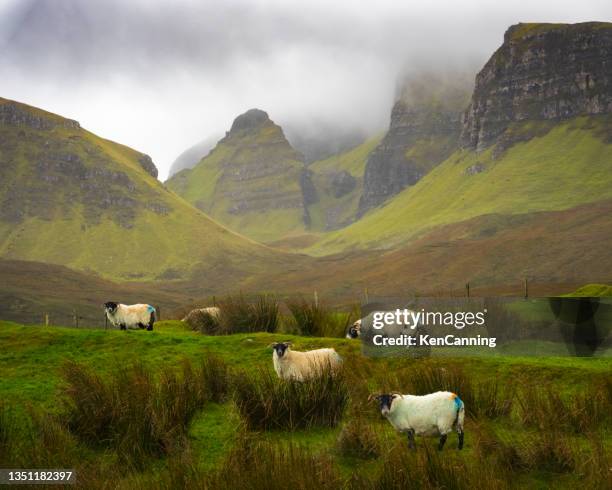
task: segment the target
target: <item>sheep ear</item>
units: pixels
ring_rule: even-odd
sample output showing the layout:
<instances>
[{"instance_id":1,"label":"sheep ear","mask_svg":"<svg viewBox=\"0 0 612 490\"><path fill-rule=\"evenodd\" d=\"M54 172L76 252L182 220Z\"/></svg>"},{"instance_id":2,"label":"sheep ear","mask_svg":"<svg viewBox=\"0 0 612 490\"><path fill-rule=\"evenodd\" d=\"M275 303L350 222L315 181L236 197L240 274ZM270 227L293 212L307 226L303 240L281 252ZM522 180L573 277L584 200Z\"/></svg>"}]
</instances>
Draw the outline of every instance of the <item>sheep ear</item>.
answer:
<instances>
[{"instance_id":1,"label":"sheep ear","mask_svg":"<svg viewBox=\"0 0 612 490\"><path fill-rule=\"evenodd\" d=\"M375 394L370 394L368 397L368 402L370 402L376 399L379 399L377 398L381 395Z\"/></svg>"},{"instance_id":2,"label":"sheep ear","mask_svg":"<svg viewBox=\"0 0 612 490\"><path fill-rule=\"evenodd\" d=\"M271 348L273 348L278 344L274 342L272 343L271 343L266 347Z\"/></svg>"},{"instance_id":3,"label":"sheep ear","mask_svg":"<svg viewBox=\"0 0 612 490\"><path fill-rule=\"evenodd\" d=\"M282 342L287 346L290 346L294 344L290 341L284 341L286 342Z\"/></svg>"}]
</instances>

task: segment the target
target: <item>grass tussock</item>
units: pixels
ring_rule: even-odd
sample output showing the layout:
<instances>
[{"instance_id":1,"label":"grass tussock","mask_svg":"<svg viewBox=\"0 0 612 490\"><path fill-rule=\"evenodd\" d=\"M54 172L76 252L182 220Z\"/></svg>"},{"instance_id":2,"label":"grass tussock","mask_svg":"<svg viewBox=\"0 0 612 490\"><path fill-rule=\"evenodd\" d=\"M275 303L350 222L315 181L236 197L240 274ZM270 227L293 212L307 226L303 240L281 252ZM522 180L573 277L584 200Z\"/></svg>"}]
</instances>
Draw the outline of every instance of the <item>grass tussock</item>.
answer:
<instances>
[{"instance_id":1,"label":"grass tussock","mask_svg":"<svg viewBox=\"0 0 612 490\"><path fill-rule=\"evenodd\" d=\"M219 320L215 315L211 315L209 312L197 310L189 313L184 320L191 330L208 335L219 335L221 332L221 326Z\"/></svg>"},{"instance_id":2,"label":"grass tussock","mask_svg":"<svg viewBox=\"0 0 612 490\"><path fill-rule=\"evenodd\" d=\"M525 426L549 431L558 429L579 434L596 430L601 425L609 424L611 418L610 407L612 402L609 387L612 383L607 380L597 380L590 383L586 389L580 392L564 397L550 387L532 386L526 387L518 393L517 400L518 409L517 414L520 421Z\"/></svg>"},{"instance_id":3,"label":"grass tussock","mask_svg":"<svg viewBox=\"0 0 612 490\"><path fill-rule=\"evenodd\" d=\"M375 429L369 424L363 416L354 413L343 427L338 437L336 447L339 454L346 457L353 457L363 459L374 459L379 457L381 450L379 441L377 437Z\"/></svg>"},{"instance_id":4,"label":"grass tussock","mask_svg":"<svg viewBox=\"0 0 612 490\"><path fill-rule=\"evenodd\" d=\"M253 436L243 435L217 471L210 475L204 480L201 488L210 489L233 489L238 487L247 490L258 490L262 489L279 490L285 490L289 488L298 490L321 489L336 489L342 487L342 480L330 457L319 454L314 454L295 444L289 443L274 444L268 441L256 440Z\"/></svg>"},{"instance_id":5,"label":"grass tussock","mask_svg":"<svg viewBox=\"0 0 612 490\"><path fill-rule=\"evenodd\" d=\"M568 473L574 471L576 467L576 457L572 448L572 441L564 434L558 430L540 432L532 436L527 437L520 443L519 450L522 459L527 467L530 469L555 473Z\"/></svg>"},{"instance_id":6,"label":"grass tussock","mask_svg":"<svg viewBox=\"0 0 612 490\"><path fill-rule=\"evenodd\" d=\"M313 300L308 301L304 297L287 302L287 306L291 314L291 320L295 329L302 335L308 336L331 337L343 337L349 327L358 317L358 313L355 309L349 312L337 312L331 309L321 302Z\"/></svg>"},{"instance_id":7,"label":"grass tussock","mask_svg":"<svg viewBox=\"0 0 612 490\"><path fill-rule=\"evenodd\" d=\"M494 467L482 465L469 465L461 455L448 452L440 453L432 446L428 444L423 445L418 451L410 451L405 444L398 443L389 449L383 458L380 469L371 479L355 484L352 488L379 490L392 488L431 489L465 490L474 488L489 489L504 489L508 487Z\"/></svg>"},{"instance_id":8,"label":"grass tussock","mask_svg":"<svg viewBox=\"0 0 612 490\"><path fill-rule=\"evenodd\" d=\"M267 295L259 295L253 302L249 302L242 294L235 296L228 296L219 302L219 306L220 310L218 333L223 334L262 332L274 333L278 330L279 324L279 308L278 303L274 297Z\"/></svg>"},{"instance_id":9,"label":"grass tussock","mask_svg":"<svg viewBox=\"0 0 612 490\"><path fill-rule=\"evenodd\" d=\"M223 399L227 393L227 369L221 361L213 357L206 357L196 369L187 359L182 362L179 372L162 371L157 381L147 367L139 362L120 368L105 379L83 365L73 362L64 363L63 370L66 385L64 389L67 424L70 430L83 441L93 446L102 445L115 449L118 455L136 466L143 464L149 456L163 456L182 444L191 418L207 401Z\"/></svg>"},{"instance_id":10,"label":"grass tussock","mask_svg":"<svg viewBox=\"0 0 612 490\"><path fill-rule=\"evenodd\" d=\"M253 374L243 372L235 377L234 392L234 399L239 412L247 428L251 430L292 430L316 427L335 427L340 421L349 400L348 388L343 374L326 369L318 376L304 382L280 380L275 374L268 370L261 370Z\"/></svg>"}]
</instances>

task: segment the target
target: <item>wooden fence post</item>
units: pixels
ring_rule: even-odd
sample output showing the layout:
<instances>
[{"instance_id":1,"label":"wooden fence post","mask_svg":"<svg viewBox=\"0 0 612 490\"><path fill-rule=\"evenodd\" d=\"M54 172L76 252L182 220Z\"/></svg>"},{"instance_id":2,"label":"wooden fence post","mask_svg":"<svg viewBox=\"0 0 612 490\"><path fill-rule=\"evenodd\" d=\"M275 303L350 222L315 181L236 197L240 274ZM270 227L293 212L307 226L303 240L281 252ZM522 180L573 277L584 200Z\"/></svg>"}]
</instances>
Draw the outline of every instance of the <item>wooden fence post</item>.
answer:
<instances>
[{"instance_id":1,"label":"wooden fence post","mask_svg":"<svg viewBox=\"0 0 612 490\"><path fill-rule=\"evenodd\" d=\"M470 286L469 281L468 284L467 282L465 286L466 288L466 293L468 298L470 298Z\"/></svg>"},{"instance_id":2,"label":"wooden fence post","mask_svg":"<svg viewBox=\"0 0 612 490\"><path fill-rule=\"evenodd\" d=\"M524 279L524 299L528 299L528 293L529 295L528 288L528 279L526 276Z\"/></svg>"},{"instance_id":3,"label":"wooden fence post","mask_svg":"<svg viewBox=\"0 0 612 490\"><path fill-rule=\"evenodd\" d=\"M76 309L73 309L73 320L75 328L79 328L79 322L78 313Z\"/></svg>"},{"instance_id":4,"label":"wooden fence post","mask_svg":"<svg viewBox=\"0 0 612 490\"><path fill-rule=\"evenodd\" d=\"M48 327L49 325L49 317L48 313L45 313L45 326Z\"/></svg>"},{"instance_id":5,"label":"wooden fence post","mask_svg":"<svg viewBox=\"0 0 612 490\"><path fill-rule=\"evenodd\" d=\"M364 290L364 296L365 304L367 304L369 303L369 299L368 290L366 287Z\"/></svg>"},{"instance_id":6,"label":"wooden fence post","mask_svg":"<svg viewBox=\"0 0 612 490\"><path fill-rule=\"evenodd\" d=\"M318 298L318 294L316 290L314 292L314 299L315 307L318 307L319 303Z\"/></svg>"}]
</instances>

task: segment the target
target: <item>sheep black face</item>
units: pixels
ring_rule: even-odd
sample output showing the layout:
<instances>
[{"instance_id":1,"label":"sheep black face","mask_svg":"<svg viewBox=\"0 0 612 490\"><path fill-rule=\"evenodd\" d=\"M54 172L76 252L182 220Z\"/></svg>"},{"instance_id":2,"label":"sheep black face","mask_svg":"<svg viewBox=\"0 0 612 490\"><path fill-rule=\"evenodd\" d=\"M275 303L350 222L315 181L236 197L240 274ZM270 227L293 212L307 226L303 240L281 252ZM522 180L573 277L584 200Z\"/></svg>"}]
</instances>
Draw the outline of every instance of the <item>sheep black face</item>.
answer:
<instances>
[{"instance_id":1,"label":"sheep black face","mask_svg":"<svg viewBox=\"0 0 612 490\"><path fill-rule=\"evenodd\" d=\"M107 302L104 304L104 308L106 312L110 314L114 314L117 309L118 305L117 303L113 302Z\"/></svg>"},{"instance_id":2,"label":"sheep black face","mask_svg":"<svg viewBox=\"0 0 612 490\"><path fill-rule=\"evenodd\" d=\"M278 343L272 344L272 347L276 353L279 359L283 357L285 354L287 350L290 345L290 343L286 342L281 342L283 343Z\"/></svg>"},{"instance_id":3,"label":"sheep black face","mask_svg":"<svg viewBox=\"0 0 612 490\"><path fill-rule=\"evenodd\" d=\"M349 329L347 333L346 337L350 339L356 339L360 337L361 320L357 320Z\"/></svg>"},{"instance_id":4,"label":"sheep black face","mask_svg":"<svg viewBox=\"0 0 612 490\"><path fill-rule=\"evenodd\" d=\"M399 394L382 394L375 397L378 402L380 407L381 413L384 417L390 413L393 402L395 399L399 398Z\"/></svg>"}]
</instances>

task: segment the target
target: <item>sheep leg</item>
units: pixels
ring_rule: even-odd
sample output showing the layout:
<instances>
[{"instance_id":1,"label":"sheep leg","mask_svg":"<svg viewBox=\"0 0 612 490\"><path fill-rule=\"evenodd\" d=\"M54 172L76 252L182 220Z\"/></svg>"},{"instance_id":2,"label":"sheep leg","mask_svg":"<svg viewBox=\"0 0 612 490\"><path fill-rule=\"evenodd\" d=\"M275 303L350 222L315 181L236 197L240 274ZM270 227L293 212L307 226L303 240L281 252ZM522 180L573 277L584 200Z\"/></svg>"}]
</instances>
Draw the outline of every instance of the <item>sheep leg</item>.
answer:
<instances>
[{"instance_id":1,"label":"sheep leg","mask_svg":"<svg viewBox=\"0 0 612 490\"><path fill-rule=\"evenodd\" d=\"M127 328L125 324L121 323L120 326L120 330L127 330Z\"/></svg>"},{"instance_id":2,"label":"sheep leg","mask_svg":"<svg viewBox=\"0 0 612 490\"><path fill-rule=\"evenodd\" d=\"M464 441L464 434L463 430L462 430L458 432L458 450L462 450L463 449Z\"/></svg>"},{"instance_id":3,"label":"sheep leg","mask_svg":"<svg viewBox=\"0 0 612 490\"><path fill-rule=\"evenodd\" d=\"M440 438L438 448L439 451L442 451L445 443L447 439L447 435L446 434L442 434Z\"/></svg>"},{"instance_id":4,"label":"sheep leg","mask_svg":"<svg viewBox=\"0 0 612 490\"><path fill-rule=\"evenodd\" d=\"M414 432L414 430L410 429L407 431L408 445L409 449L415 449Z\"/></svg>"}]
</instances>

